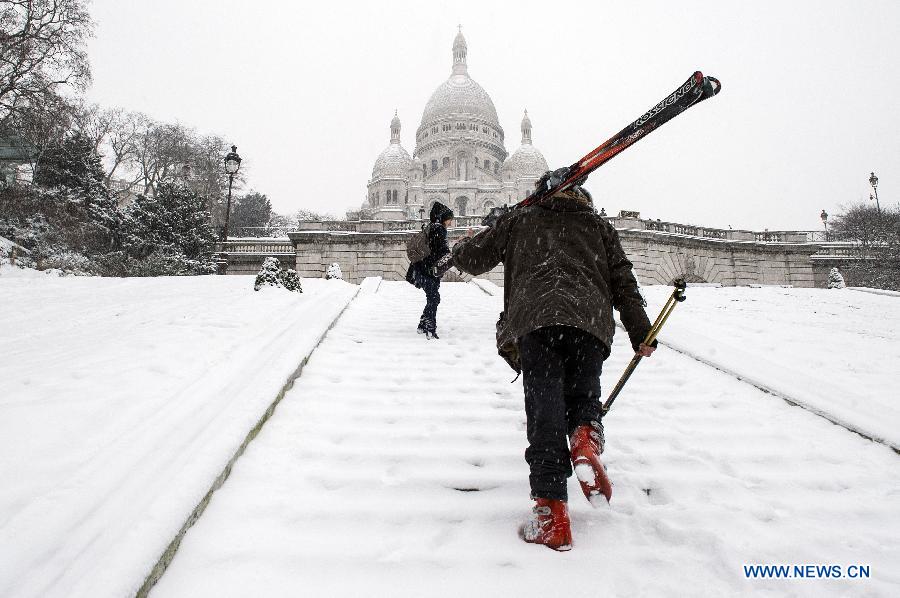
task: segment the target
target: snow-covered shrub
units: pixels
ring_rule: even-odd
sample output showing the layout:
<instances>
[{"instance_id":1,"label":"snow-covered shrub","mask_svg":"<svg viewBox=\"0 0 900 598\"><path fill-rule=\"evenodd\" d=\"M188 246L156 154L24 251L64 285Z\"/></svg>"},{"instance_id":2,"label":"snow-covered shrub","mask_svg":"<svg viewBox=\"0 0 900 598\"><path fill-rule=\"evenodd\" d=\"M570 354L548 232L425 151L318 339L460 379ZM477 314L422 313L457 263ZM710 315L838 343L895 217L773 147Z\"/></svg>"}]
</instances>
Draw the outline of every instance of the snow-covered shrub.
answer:
<instances>
[{"instance_id":1,"label":"snow-covered shrub","mask_svg":"<svg viewBox=\"0 0 900 598\"><path fill-rule=\"evenodd\" d=\"M335 263L333 263L327 268L325 278L328 279L334 279L343 280L343 275L339 265L336 261Z\"/></svg>"},{"instance_id":2,"label":"snow-covered shrub","mask_svg":"<svg viewBox=\"0 0 900 598\"><path fill-rule=\"evenodd\" d=\"M213 274L215 271L213 263L207 260L193 260L176 251L158 250L138 259L122 251L111 252L94 259L105 275L135 277L168 276L185 276L201 274Z\"/></svg>"},{"instance_id":3,"label":"snow-covered shrub","mask_svg":"<svg viewBox=\"0 0 900 598\"><path fill-rule=\"evenodd\" d=\"M277 287L281 286L278 276L280 269L280 265L276 257L267 257L255 279L254 290L259 291L262 287L267 286Z\"/></svg>"},{"instance_id":4,"label":"snow-covered shrub","mask_svg":"<svg viewBox=\"0 0 900 598\"><path fill-rule=\"evenodd\" d=\"M830 271L828 276L827 287L829 289L842 289L846 287L846 285L843 277L840 273L837 267L833 267Z\"/></svg>"},{"instance_id":5,"label":"snow-covered shrub","mask_svg":"<svg viewBox=\"0 0 900 598\"><path fill-rule=\"evenodd\" d=\"M292 269L282 270L278 259L274 257L267 257L264 261L263 265L255 280L254 290L258 291L265 286L279 287L284 288L290 291L302 292L301 282L297 272Z\"/></svg>"},{"instance_id":6,"label":"snow-covered shrub","mask_svg":"<svg viewBox=\"0 0 900 598\"><path fill-rule=\"evenodd\" d=\"M83 276L95 274L96 270L94 263L86 256L78 252L63 248L55 248L56 250L41 256L40 261L40 270L56 270L62 275L70 275Z\"/></svg>"},{"instance_id":7,"label":"snow-covered shrub","mask_svg":"<svg viewBox=\"0 0 900 598\"><path fill-rule=\"evenodd\" d=\"M288 290L302 293L301 281L297 272L293 268L279 271L279 279L283 287Z\"/></svg>"}]
</instances>

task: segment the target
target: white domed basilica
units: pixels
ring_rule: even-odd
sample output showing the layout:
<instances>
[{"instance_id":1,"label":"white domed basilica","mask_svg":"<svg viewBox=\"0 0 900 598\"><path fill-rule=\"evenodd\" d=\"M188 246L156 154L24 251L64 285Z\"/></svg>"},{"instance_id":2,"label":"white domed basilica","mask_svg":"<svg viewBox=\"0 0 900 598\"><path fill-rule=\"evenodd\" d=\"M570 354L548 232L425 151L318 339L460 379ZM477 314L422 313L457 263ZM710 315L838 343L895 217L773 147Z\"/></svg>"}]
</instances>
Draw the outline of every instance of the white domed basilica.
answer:
<instances>
[{"instance_id":1,"label":"white domed basilica","mask_svg":"<svg viewBox=\"0 0 900 598\"><path fill-rule=\"evenodd\" d=\"M400 142L401 124L396 112L391 122L391 142L375 161L363 210L374 213L376 219L398 220L419 218L421 208L428 215L432 202L440 201L454 210L457 216L484 215L493 207L516 203L533 190L534 183L549 167L540 151L532 145L530 120L526 111L521 123L521 145L510 157L504 145L504 131L499 122L494 104L485 90L469 76L467 65L467 44L460 30L454 41L452 71L450 77L435 90L425 107L416 135L416 146L411 158Z\"/></svg>"}]
</instances>

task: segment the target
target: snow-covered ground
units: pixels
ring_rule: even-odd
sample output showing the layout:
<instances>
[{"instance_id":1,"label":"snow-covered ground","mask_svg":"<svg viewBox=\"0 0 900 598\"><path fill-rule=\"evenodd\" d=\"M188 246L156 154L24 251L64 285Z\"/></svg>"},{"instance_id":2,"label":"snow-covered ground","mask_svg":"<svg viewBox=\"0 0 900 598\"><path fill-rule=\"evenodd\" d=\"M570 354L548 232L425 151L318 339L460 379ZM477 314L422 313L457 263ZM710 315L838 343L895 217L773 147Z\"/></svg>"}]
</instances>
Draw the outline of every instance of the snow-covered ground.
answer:
<instances>
[{"instance_id":1,"label":"snow-covered ground","mask_svg":"<svg viewBox=\"0 0 900 598\"><path fill-rule=\"evenodd\" d=\"M854 291L768 287L689 287L686 300L675 309L660 338L674 348L680 349L815 409L870 436L883 439L900 450L900 297ZM654 316L671 293L671 287L652 286L644 288Z\"/></svg>"},{"instance_id":2,"label":"snow-covered ground","mask_svg":"<svg viewBox=\"0 0 900 598\"><path fill-rule=\"evenodd\" d=\"M35 278L0 277L0 356L0 596L131 596L254 424L358 288L341 281L305 280L303 295L276 289L252 290L253 277L182 277L145 279L55 278L42 276Z\"/></svg>"},{"instance_id":3,"label":"snow-covered ground","mask_svg":"<svg viewBox=\"0 0 900 598\"><path fill-rule=\"evenodd\" d=\"M250 277L130 279L0 277L0 349L0 596L131 596L293 370L349 301L345 311L192 529L151 596L616 596L650 595L895 596L900 590L900 455L664 346L641 365L607 419L607 462L615 487L611 507L593 511L570 482L575 548L564 554L520 542L515 530L529 509L521 383L495 353L493 331L501 300L468 283L444 284L439 315L440 341L427 341L413 331L425 299L421 292L400 281L362 290L340 281L305 280L302 296L275 289L252 293ZM861 384L878 396L895 393L899 299L849 291L692 288L665 328L665 341L711 361L741 350L731 369L768 362L801 376L845 388ZM744 564L869 565L869 579L745 579ZM604 388L613 386L631 355L621 332L604 373ZM758 381L787 383L767 367L751 368ZM646 287L654 313L670 290ZM839 361L817 344L851 347ZM799 395L799 384L781 390ZM790 352L791 344L813 349Z\"/></svg>"},{"instance_id":4,"label":"snow-covered ground","mask_svg":"<svg viewBox=\"0 0 900 598\"><path fill-rule=\"evenodd\" d=\"M413 332L423 297L404 283L384 283L377 294L358 297L314 354L303 375L184 542L153 596L536 596L729 596L747 594L826 596L896 596L900 581L896 565L900 558L900 474L897 454L665 347L643 366L609 417L607 462L615 485L612 507L593 511L570 482L575 547L570 553L557 553L519 541L515 530L529 509L521 383L509 384L513 374L495 355L492 331L500 301L467 284L444 284L439 315L440 341L427 341ZM746 580L744 564L806 564L869 565L872 577L864 580ZM631 356L621 334L603 377L608 389Z\"/></svg>"}]
</instances>

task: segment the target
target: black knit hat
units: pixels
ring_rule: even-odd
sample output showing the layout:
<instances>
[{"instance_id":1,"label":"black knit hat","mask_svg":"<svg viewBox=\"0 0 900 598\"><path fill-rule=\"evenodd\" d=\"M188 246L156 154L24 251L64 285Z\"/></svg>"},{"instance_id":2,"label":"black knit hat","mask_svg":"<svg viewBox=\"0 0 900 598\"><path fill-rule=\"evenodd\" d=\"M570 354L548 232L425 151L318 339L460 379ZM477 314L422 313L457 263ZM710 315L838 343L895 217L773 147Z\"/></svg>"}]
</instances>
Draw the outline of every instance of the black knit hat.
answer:
<instances>
[{"instance_id":1,"label":"black knit hat","mask_svg":"<svg viewBox=\"0 0 900 598\"><path fill-rule=\"evenodd\" d=\"M454 218L454 213L450 208L439 202L435 202L432 206L430 212L430 222L435 223L440 223L446 220Z\"/></svg>"}]
</instances>

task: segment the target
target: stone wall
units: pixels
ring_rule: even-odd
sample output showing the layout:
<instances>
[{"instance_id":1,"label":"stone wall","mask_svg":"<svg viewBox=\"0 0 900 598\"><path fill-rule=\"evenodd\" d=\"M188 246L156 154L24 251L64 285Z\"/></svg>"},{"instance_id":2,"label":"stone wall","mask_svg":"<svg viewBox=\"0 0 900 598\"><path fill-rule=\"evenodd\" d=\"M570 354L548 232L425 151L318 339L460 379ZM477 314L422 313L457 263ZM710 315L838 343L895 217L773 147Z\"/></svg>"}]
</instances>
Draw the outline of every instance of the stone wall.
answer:
<instances>
[{"instance_id":1,"label":"stone wall","mask_svg":"<svg viewBox=\"0 0 900 598\"><path fill-rule=\"evenodd\" d=\"M798 287L814 287L815 279L810 256L818 250L818 246L804 243L773 243L695 238L648 231L620 230L620 239L628 257L634 263L636 275L643 284L671 284L675 278L682 277L689 283L718 283L724 286L742 286L752 284L777 285L792 285Z\"/></svg>"},{"instance_id":2,"label":"stone wall","mask_svg":"<svg viewBox=\"0 0 900 598\"><path fill-rule=\"evenodd\" d=\"M626 229L619 232L624 249L635 266L635 273L643 284L669 284L678 276L695 283L719 283L725 286L756 284L813 287L819 281L810 256L820 249L816 243L767 242L751 240L699 238L653 230ZM409 264L405 251L406 241L413 231L373 232L318 231L302 231L287 234L296 251L295 268L302 277L322 277L329 263L338 262L346 280L357 284L367 276L382 276L386 280L403 280ZM501 265L483 276L502 286L504 269ZM449 235L451 244L466 232L462 229L452 229Z\"/></svg>"}]
</instances>

